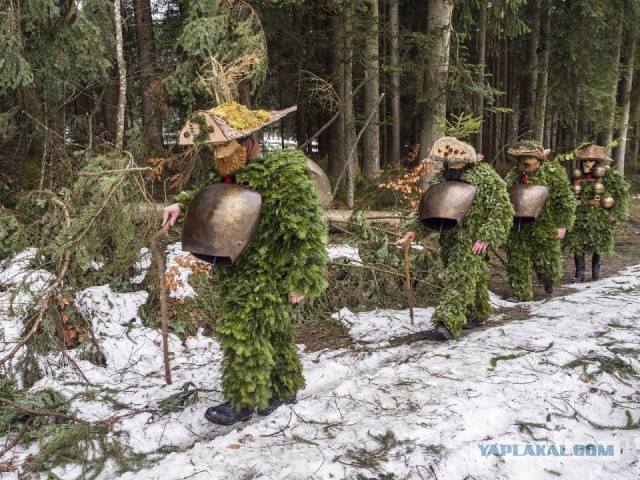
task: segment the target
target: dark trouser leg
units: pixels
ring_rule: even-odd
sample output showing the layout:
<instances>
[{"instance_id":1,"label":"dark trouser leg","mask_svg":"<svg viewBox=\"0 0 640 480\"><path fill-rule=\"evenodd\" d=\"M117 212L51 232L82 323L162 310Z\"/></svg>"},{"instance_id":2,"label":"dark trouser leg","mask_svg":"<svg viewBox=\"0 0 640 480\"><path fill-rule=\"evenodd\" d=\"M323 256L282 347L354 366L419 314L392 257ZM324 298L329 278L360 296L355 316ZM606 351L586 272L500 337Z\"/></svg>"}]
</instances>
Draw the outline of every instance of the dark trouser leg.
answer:
<instances>
[{"instance_id":1,"label":"dark trouser leg","mask_svg":"<svg viewBox=\"0 0 640 480\"><path fill-rule=\"evenodd\" d=\"M574 256L575 265L576 271L575 275L572 279L573 282L584 282L585 276L585 257L584 252L583 254Z\"/></svg>"},{"instance_id":2,"label":"dark trouser leg","mask_svg":"<svg viewBox=\"0 0 640 480\"><path fill-rule=\"evenodd\" d=\"M598 252L594 252L592 256L592 280L596 281L600 279L601 260L601 256Z\"/></svg>"}]
</instances>

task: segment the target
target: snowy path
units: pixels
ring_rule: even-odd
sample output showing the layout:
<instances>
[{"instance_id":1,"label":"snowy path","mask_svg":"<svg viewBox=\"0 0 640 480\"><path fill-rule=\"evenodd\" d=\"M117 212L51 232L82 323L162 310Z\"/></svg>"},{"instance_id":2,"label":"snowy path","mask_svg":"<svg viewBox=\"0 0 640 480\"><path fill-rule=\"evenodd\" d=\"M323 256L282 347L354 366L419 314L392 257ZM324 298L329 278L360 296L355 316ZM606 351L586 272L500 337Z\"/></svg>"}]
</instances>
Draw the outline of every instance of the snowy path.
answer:
<instances>
[{"instance_id":1,"label":"snowy path","mask_svg":"<svg viewBox=\"0 0 640 480\"><path fill-rule=\"evenodd\" d=\"M390 338L426 330L432 309L417 309L416 327L409 328L407 312L378 311L355 315L345 310L340 315L360 344L360 349L303 354L307 385L296 405L283 407L267 418L259 418L240 430L217 430L201 417L206 407L220 400L217 343L201 335L183 344L173 338L174 385L164 386L158 333L140 326L135 309L146 298L114 294L106 287L97 287L75 301L91 311L101 344L107 348L107 368L77 361L93 385L116 388L118 401L142 410L119 424L135 450L149 453L160 445L173 445L182 449L158 460L153 467L117 477L113 465L102 473L101 479L306 479L379 478L496 479L595 478L638 479L640 470L640 265L602 281L580 285L575 293L545 302L522 304L529 308L529 317L504 323L507 312L494 317L494 325L447 344L419 341L391 348ZM482 455L492 445L518 445L521 455L527 444L567 445L595 444L615 446L612 457L513 456ZM197 403L171 415L153 412L159 401L179 391L187 381L202 389ZM88 388L77 384L71 368L49 369L48 376L35 387L53 386L70 395ZM114 415L113 407L99 397L74 403L78 415L91 421ZM79 469L55 470L61 478L79 475Z\"/></svg>"}]
</instances>

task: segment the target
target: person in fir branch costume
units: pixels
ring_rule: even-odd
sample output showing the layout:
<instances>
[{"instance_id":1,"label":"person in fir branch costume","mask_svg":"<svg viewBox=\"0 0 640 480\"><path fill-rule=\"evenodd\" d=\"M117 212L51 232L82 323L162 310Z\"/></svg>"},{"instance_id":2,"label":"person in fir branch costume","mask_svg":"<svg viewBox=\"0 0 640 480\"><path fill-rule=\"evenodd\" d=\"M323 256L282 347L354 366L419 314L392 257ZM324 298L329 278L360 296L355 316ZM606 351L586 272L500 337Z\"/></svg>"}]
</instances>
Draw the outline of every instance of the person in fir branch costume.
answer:
<instances>
[{"instance_id":1,"label":"person in fir branch costume","mask_svg":"<svg viewBox=\"0 0 640 480\"><path fill-rule=\"evenodd\" d=\"M248 245L233 266L216 269L221 291L222 305L216 323L217 337L223 352L222 373L222 388L225 402L207 409L205 417L213 423L227 425L246 420L256 411L261 415L268 415L281 405L295 403L297 392L306 386L294 338L291 305L307 297L318 296L326 287L325 275L327 260L327 229L313 182L307 176L307 158L298 150L279 150L262 157L260 145L250 134L296 109L266 113L259 117L240 104L223 104L217 109L192 116L181 132L182 143L196 142L205 144L217 153L213 163L225 182L246 186L262 195L260 222ZM225 117L225 105L232 112L244 109L244 115L259 120L253 124L235 124L231 115ZM180 202L164 208L162 221L174 224L181 211ZM191 192L179 195L183 210L194 196ZM219 126L224 134L221 138Z\"/></svg>"},{"instance_id":2,"label":"person in fir branch costume","mask_svg":"<svg viewBox=\"0 0 640 480\"><path fill-rule=\"evenodd\" d=\"M526 225L513 224L506 246L508 259L507 265L509 284L512 293L518 300L528 301L533 299L532 280L532 268L543 283L546 294L553 294L553 287L561 283L562 276L561 241L574 222L576 203L564 168L558 161L548 161L547 157L550 152L534 141L526 141L516 144L507 151L508 156L519 162L505 177L508 188L517 185L540 185L547 188L548 194L541 211L534 223Z\"/></svg>"},{"instance_id":3,"label":"person in fir branch costume","mask_svg":"<svg viewBox=\"0 0 640 480\"><path fill-rule=\"evenodd\" d=\"M431 177L428 183L429 187L449 182L462 182L474 186L476 190L471 206L460 224L451 230L440 233L438 240L441 250L441 257L445 268L442 277L443 288L431 321L439 338L445 340L459 337L463 328L472 328L482 325L489 318L491 311L488 286L488 271L485 259L488 246L497 247L506 241L513 219L513 209L508 196L505 183L489 164L481 163L473 147L453 137L442 137L435 142L429 154L430 159L443 163L443 170ZM404 235L410 237L423 236L427 233L417 218L409 224L410 231Z\"/></svg>"},{"instance_id":4,"label":"person in fir branch costume","mask_svg":"<svg viewBox=\"0 0 640 480\"><path fill-rule=\"evenodd\" d=\"M592 144L587 144L574 151L575 158L581 166L573 172L573 190L578 202L574 226L566 235L564 247L565 251L574 255L576 273L572 281L582 283L585 279L585 254L592 253L592 280L600 280L601 255L613 253L614 243L614 227L628 220L629 197L628 192L629 186L618 172L609 166L613 161L605 152L604 147Z\"/></svg>"}]
</instances>

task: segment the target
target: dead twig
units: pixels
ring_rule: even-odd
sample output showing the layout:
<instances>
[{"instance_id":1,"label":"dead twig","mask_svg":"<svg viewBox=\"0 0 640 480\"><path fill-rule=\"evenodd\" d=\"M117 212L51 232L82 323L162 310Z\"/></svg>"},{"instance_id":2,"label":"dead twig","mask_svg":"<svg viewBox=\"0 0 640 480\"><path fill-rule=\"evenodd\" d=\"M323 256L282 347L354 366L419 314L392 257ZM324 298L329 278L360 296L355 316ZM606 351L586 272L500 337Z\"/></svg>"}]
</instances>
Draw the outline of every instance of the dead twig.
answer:
<instances>
[{"instance_id":1,"label":"dead twig","mask_svg":"<svg viewBox=\"0 0 640 480\"><path fill-rule=\"evenodd\" d=\"M172 383L169 359L168 334L168 311L167 294L164 256L159 246L159 241L167 234L171 227L170 221L168 221L151 239L152 252L155 259L158 271L160 295L161 315L161 322L163 345L163 350L166 384L169 385Z\"/></svg>"}]
</instances>

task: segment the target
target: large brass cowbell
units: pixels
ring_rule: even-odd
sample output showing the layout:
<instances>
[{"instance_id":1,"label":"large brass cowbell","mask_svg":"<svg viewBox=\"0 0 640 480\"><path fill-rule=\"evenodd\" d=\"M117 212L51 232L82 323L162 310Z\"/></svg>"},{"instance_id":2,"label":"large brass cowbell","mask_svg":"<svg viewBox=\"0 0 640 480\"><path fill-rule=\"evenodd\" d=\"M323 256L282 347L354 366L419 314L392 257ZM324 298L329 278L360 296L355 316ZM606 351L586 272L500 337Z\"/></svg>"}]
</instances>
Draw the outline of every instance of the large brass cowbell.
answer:
<instances>
[{"instance_id":1,"label":"large brass cowbell","mask_svg":"<svg viewBox=\"0 0 640 480\"><path fill-rule=\"evenodd\" d=\"M476 192L476 188L469 184L463 182L453 181L447 181L431 186L422 196L419 207L419 212L420 220L423 226L430 230L438 232L453 230L461 223L468 212L473 202Z\"/></svg>"},{"instance_id":2,"label":"large brass cowbell","mask_svg":"<svg viewBox=\"0 0 640 480\"><path fill-rule=\"evenodd\" d=\"M220 183L206 187L194 198L186 214L182 231L182 249L191 252L195 257L221 267L229 267L235 263L249 243L260 221L260 211L262 203L262 196L257 192L249 188L235 184Z\"/></svg>"},{"instance_id":3,"label":"large brass cowbell","mask_svg":"<svg viewBox=\"0 0 640 480\"><path fill-rule=\"evenodd\" d=\"M518 227L533 224L542 210L548 195L548 190L545 186L530 184L518 184L511 186L508 190L509 196L514 208L514 222Z\"/></svg>"}]
</instances>

